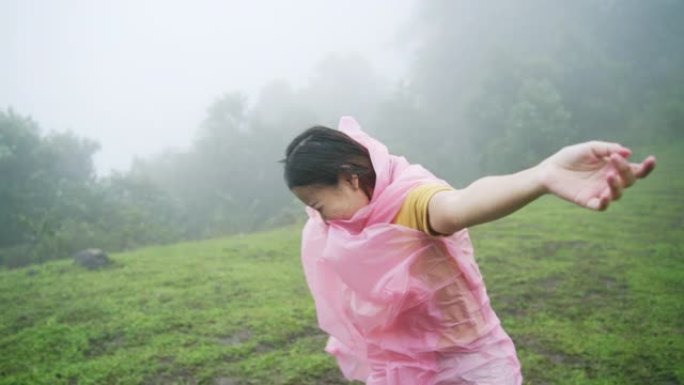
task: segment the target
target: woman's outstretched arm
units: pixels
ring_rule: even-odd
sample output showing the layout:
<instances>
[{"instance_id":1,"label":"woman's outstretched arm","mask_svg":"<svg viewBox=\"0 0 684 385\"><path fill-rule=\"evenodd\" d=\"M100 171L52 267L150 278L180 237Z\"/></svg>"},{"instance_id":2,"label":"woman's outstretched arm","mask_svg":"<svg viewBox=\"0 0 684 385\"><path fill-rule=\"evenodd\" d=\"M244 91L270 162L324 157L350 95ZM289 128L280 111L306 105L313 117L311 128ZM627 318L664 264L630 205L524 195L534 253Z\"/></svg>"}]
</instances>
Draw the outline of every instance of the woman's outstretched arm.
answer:
<instances>
[{"instance_id":1,"label":"woman's outstretched arm","mask_svg":"<svg viewBox=\"0 0 684 385\"><path fill-rule=\"evenodd\" d=\"M490 176L477 180L464 189L437 193L432 198L428 207L430 223L433 230L442 234L450 234L467 227L495 220L510 214L543 195L549 193L589 209L601 211L606 209L611 202L620 199L624 190L634 184L637 179L646 177L655 167L656 161L654 157L650 156L640 163L628 163L631 150L615 143L593 141L566 147L534 167L514 174L499 176Z\"/></svg>"}]
</instances>

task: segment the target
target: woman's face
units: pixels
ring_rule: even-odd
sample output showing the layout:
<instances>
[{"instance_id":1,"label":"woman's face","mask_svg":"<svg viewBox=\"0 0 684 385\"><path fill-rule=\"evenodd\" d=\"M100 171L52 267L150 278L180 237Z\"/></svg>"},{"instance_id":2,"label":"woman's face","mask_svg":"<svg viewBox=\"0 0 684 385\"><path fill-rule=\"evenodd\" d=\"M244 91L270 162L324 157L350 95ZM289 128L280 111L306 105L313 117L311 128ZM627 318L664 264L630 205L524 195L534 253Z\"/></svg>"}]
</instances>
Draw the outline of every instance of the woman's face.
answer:
<instances>
[{"instance_id":1,"label":"woman's face","mask_svg":"<svg viewBox=\"0 0 684 385\"><path fill-rule=\"evenodd\" d=\"M349 176L341 175L338 180L337 185L330 186L320 185L300 186L292 188L292 191L303 203L319 212L325 221L332 220L351 219L358 210L366 206L369 202L369 198L360 186L358 176L354 175Z\"/></svg>"}]
</instances>

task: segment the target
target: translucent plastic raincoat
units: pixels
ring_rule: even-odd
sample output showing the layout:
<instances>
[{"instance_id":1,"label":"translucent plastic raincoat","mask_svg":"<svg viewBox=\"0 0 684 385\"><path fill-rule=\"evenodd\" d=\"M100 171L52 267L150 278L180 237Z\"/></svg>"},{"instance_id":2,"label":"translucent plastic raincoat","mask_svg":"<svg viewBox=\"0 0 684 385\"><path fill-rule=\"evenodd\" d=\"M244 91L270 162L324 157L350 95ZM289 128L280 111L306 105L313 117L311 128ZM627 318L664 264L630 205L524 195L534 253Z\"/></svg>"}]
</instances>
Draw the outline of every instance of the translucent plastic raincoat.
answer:
<instances>
[{"instance_id":1,"label":"translucent plastic raincoat","mask_svg":"<svg viewBox=\"0 0 684 385\"><path fill-rule=\"evenodd\" d=\"M513 343L502 327L490 304L480 272L473 256L473 248L466 229L446 237L435 237L416 230L392 223L411 188L426 183L444 183L420 166L409 164L404 158L390 155L384 145L365 134L353 118L343 117L339 129L369 149L377 180L370 203L348 220L332 220L326 224L315 210L307 208L309 219L303 231L302 260L307 281L315 301L319 326L330 335L325 351L335 356L345 377L362 381L370 385L521 384L520 368Z\"/></svg>"}]
</instances>

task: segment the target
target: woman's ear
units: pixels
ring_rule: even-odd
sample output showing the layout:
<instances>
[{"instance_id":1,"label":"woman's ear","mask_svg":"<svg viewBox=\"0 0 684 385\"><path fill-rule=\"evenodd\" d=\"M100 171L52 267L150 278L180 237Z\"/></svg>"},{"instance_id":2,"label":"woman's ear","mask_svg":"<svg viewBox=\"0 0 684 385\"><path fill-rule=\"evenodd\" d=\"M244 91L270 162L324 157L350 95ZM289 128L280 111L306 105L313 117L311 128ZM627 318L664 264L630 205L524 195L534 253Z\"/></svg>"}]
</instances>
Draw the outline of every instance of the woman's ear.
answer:
<instances>
[{"instance_id":1,"label":"woman's ear","mask_svg":"<svg viewBox=\"0 0 684 385\"><path fill-rule=\"evenodd\" d=\"M352 187L356 190L360 189L360 180L357 174L352 174L351 177L351 181Z\"/></svg>"},{"instance_id":2,"label":"woman's ear","mask_svg":"<svg viewBox=\"0 0 684 385\"><path fill-rule=\"evenodd\" d=\"M349 183L351 187L355 190L357 190L361 188L359 176L356 174L345 174L341 175L341 180L342 178L344 182Z\"/></svg>"}]
</instances>

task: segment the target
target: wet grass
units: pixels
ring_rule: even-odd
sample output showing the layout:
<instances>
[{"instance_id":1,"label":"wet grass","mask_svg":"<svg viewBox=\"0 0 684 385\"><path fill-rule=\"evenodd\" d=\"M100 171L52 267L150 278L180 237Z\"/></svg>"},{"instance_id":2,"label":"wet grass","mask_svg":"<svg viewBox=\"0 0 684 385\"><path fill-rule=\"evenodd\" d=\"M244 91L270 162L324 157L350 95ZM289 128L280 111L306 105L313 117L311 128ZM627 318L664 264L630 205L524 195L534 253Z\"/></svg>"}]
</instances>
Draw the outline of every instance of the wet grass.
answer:
<instances>
[{"instance_id":1,"label":"wet grass","mask_svg":"<svg viewBox=\"0 0 684 385\"><path fill-rule=\"evenodd\" d=\"M144 384L148 385L193 384L231 385L258 384L345 384L331 358L321 351L326 339L316 328L314 308L299 264L299 227L292 227L266 233L144 249L112 256L115 266L91 273L75 266L68 260L20 269L0 271L0 384ZM503 220L470 231L493 305L517 346L527 384L684 384L684 179L684 145L656 151L660 164L652 178L637 186L606 213L593 213L547 197Z\"/></svg>"}]
</instances>

